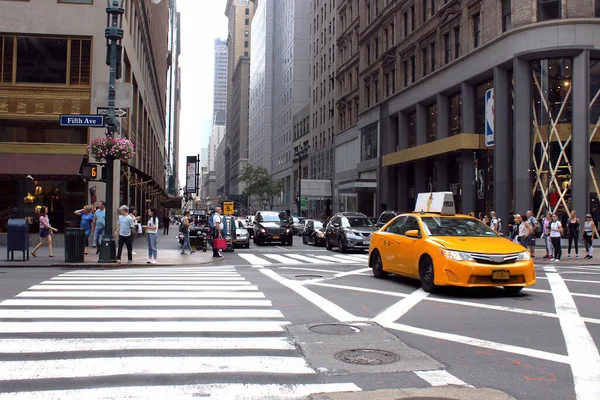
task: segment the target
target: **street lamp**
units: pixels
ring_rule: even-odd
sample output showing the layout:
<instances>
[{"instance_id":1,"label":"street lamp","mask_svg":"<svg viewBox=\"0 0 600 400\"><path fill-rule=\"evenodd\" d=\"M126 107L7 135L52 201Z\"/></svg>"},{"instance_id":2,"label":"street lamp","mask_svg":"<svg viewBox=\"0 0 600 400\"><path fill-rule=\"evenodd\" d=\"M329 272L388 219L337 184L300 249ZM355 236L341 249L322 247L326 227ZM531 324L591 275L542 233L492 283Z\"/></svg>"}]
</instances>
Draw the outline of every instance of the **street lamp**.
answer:
<instances>
[{"instance_id":1,"label":"street lamp","mask_svg":"<svg viewBox=\"0 0 600 400\"><path fill-rule=\"evenodd\" d=\"M302 168L302 159L308 155L308 151L310 147L309 145L304 146L300 145L295 149L295 153L296 159L299 163L298 174L298 193L297 202L298 214L299 218L302 214L301 211L301 203L302 199L301 192Z\"/></svg>"}]
</instances>

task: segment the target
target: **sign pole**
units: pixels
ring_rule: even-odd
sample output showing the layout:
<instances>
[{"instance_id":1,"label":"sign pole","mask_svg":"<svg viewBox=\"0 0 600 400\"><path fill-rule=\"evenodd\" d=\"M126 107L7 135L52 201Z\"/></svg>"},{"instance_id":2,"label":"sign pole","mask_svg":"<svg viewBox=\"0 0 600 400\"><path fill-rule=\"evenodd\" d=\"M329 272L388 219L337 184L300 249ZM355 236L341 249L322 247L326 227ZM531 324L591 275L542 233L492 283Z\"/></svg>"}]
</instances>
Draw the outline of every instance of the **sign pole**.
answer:
<instances>
[{"instance_id":1,"label":"sign pole","mask_svg":"<svg viewBox=\"0 0 600 400\"><path fill-rule=\"evenodd\" d=\"M114 137L117 125L115 114L115 101L116 93L115 88L118 72L118 47L123 37L122 21L122 17L124 10L119 0L107 0L107 27L105 30L105 36L107 40L107 51L110 53L108 58L110 67L109 82L109 92L107 134L108 137ZM102 239L100 250L99 262L113 263L117 261L116 254L116 246L113 234L113 221L116 208L113 203L114 183L114 169L115 159L112 157L106 157L106 201L105 232Z\"/></svg>"}]
</instances>

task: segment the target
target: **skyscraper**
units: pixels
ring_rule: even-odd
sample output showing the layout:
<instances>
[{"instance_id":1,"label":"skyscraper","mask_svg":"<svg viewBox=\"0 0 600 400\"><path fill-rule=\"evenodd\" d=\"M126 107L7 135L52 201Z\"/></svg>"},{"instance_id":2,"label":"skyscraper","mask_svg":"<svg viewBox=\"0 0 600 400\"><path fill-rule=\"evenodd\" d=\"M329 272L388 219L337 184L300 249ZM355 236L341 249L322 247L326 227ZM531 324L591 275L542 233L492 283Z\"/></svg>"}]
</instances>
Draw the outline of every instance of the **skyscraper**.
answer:
<instances>
[{"instance_id":1,"label":"skyscraper","mask_svg":"<svg viewBox=\"0 0 600 400\"><path fill-rule=\"evenodd\" d=\"M227 94L227 81L228 57L227 42L222 39L218 38L214 40L214 69L213 92L213 125L226 125Z\"/></svg>"}]
</instances>

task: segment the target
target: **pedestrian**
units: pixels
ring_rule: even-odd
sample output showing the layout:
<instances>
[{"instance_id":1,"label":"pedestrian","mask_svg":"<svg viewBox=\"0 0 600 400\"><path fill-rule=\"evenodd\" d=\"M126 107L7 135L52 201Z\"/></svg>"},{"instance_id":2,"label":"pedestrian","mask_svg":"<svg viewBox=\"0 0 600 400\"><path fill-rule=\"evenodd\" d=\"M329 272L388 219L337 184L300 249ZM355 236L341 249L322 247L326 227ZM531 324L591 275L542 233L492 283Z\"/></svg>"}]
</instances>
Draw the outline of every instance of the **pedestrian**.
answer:
<instances>
[{"instance_id":1,"label":"pedestrian","mask_svg":"<svg viewBox=\"0 0 600 400\"><path fill-rule=\"evenodd\" d=\"M536 233L539 229L539 224L537 220L534 216L532 211L528 210L526 214L527 216L527 223L530 225L531 231L527 238L527 243L526 247L528 247L532 258L535 258Z\"/></svg>"},{"instance_id":2,"label":"pedestrian","mask_svg":"<svg viewBox=\"0 0 600 400\"><path fill-rule=\"evenodd\" d=\"M223 226L222 224L221 209L220 207L216 207L215 212L211 217L212 221L211 225L215 228L212 229L213 245L213 258L223 258L223 256L218 249L214 248L214 239L219 238L223 238L222 232Z\"/></svg>"},{"instance_id":3,"label":"pedestrian","mask_svg":"<svg viewBox=\"0 0 600 400\"><path fill-rule=\"evenodd\" d=\"M94 241L96 244L96 254L99 254L101 242L105 232L105 220L106 216L105 203L104 201L100 201L99 206L94 215L93 223L94 237Z\"/></svg>"},{"instance_id":4,"label":"pedestrian","mask_svg":"<svg viewBox=\"0 0 600 400\"><path fill-rule=\"evenodd\" d=\"M559 262L562 256L561 239L563 228L561 223L558 219L556 212L552 216L552 222L550 225L550 235L552 243L554 250L554 257L553 262Z\"/></svg>"},{"instance_id":5,"label":"pedestrian","mask_svg":"<svg viewBox=\"0 0 600 400\"><path fill-rule=\"evenodd\" d=\"M531 226L528 221L523 220L523 218L518 214L515 215L515 220L518 227L518 231L517 240L521 245L527 248L528 246L529 236L532 235L532 230Z\"/></svg>"},{"instance_id":6,"label":"pedestrian","mask_svg":"<svg viewBox=\"0 0 600 400\"><path fill-rule=\"evenodd\" d=\"M128 211L128 207L126 205L122 205L119 209L121 214L119 217L117 224L117 228L114 233L114 237L118 237L118 243L117 262L120 263L121 262L121 258L123 246L125 244L127 248L128 258L128 263L131 264L132 262L133 251L132 250L132 239L133 231L135 227L135 223L133 218L129 215Z\"/></svg>"},{"instance_id":7,"label":"pedestrian","mask_svg":"<svg viewBox=\"0 0 600 400\"><path fill-rule=\"evenodd\" d=\"M475 213L474 212L470 212L468 215L471 217L475 218Z\"/></svg>"},{"instance_id":8,"label":"pedestrian","mask_svg":"<svg viewBox=\"0 0 600 400\"><path fill-rule=\"evenodd\" d=\"M58 230L50 225L48 215L48 207L42 207L41 214L39 219L40 225L40 229L39 234L40 238L40 242L34 249L31 254L33 257L37 257L36 253L42 245L46 242L48 243L49 253L49 257L54 257L52 253L52 232L57 232Z\"/></svg>"},{"instance_id":9,"label":"pedestrian","mask_svg":"<svg viewBox=\"0 0 600 400\"><path fill-rule=\"evenodd\" d=\"M496 232L497 233L499 233L500 227L500 219L496 217L496 215L495 211L491 211L490 214L490 228Z\"/></svg>"},{"instance_id":10,"label":"pedestrian","mask_svg":"<svg viewBox=\"0 0 600 400\"><path fill-rule=\"evenodd\" d=\"M171 221L168 215L166 214L164 214L163 219L163 235L168 235L169 233L169 228Z\"/></svg>"},{"instance_id":11,"label":"pedestrian","mask_svg":"<svg viewBox=\"0 0 600 400\"><path fill-rule=\"evenodd\" d=\"M181 254L186 256L185 249L189 249L190 253L188 254L193 254L194 252L191 247L189 235L189 226L191 225L190 216L191 214L189 210L186 210L180 224L180 229L179 227L180 232L184 234L184 241L182 250Z\"/></svg>"},{"instance_id":12,"label":"pedestrian","mask_svg":"<svg viewBox=\"0 0 600 400\"><path fill-rule=\"evenodd\" d=\"M147 263L155 264L157 257L157 250L158 224L158 218L156 215L156 210L152 208L148 210L149 221L148 219L147 225L141 227L146 229L146 233L148 248L148 254L149 258Z\"/></svg>"},{"instance_id":13,"label":"pedestrian","mask_svg":"<svg viewBox=\"0 0 600 400\"><path fill-rule=\"evenodd\" d=\"M597 230L596 225L593 220L591 214L587 214L584 224L582 239L584 242L587 255L584 259L593 259L593 241L596 236L596 238L600 237Z\"/></svg>"},{"instance_id":14,"label":"pedestrian","mask_svg":"<svg viewBox=\"0 0 600 400\"><path fill-rule=\"evenodd\" d=\"M132 242L133 244L133 240L137 238L141 232L142 229L140 224L139 221L141 217L137 215L137 211L135 207L131 206L129 209L129 217L133 219L135 224L134 227L132 234ZM136 255L138 254L134 251L133 251L132 255Z\"/></svg>"},{"instance_id":15,"label":"pedestrian","mask_svg":"<svg viewBox=\"0 0 600 400\"><path fill-rule=\"evenodd\" d=\"M84 239L84 254L86 255L88 254L89 238L91 234L92 229L92 225L94 218L93 208L91 205L87 205L81 209L74 212L77 215L81 217L80 228L84 229L85 238Z\"/></svg>"},{"instance_id":16,"label":"pedestrian","mask_svg":"<svg viewBox=\"0 0 600 400\"><path fill-rule=\"evenodd\" d=\"M542 220L543 234L546 250L546 255L542 258L547 259L553 259L553 249L552 242L550 236L550 225L552 221L552 213L549 211L547 211L544 219Z\"/></svg>"},{"instance_id":17,"label":"pedestrian","mask_svg":"<svg viewBox=\"0 0 600 400\"><path fill-rule=\"evenodd\" d=\"M574 242L574 246L577 260L579 258L578 253L578 243L580 228L580 220L577 218L575 210L572 210L570 218L567 223L568 245L568 259L571 259L571 254L572 242Z\"/></svg>"}]
</instances>

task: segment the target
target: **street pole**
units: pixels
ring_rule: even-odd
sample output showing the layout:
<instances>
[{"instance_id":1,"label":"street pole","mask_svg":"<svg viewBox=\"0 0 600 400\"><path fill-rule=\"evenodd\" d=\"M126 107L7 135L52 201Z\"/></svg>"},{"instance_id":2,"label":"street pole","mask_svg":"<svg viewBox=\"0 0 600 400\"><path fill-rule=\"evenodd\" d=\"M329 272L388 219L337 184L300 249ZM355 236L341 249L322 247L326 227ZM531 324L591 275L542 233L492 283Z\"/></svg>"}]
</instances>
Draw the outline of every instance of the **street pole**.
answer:
<instances>
[{"instance_id":1,"label":"street pole","mask_svg":"<svg viewBox=\"0 0 600 400\"><path fill-rule=\"evenodd\" d=\"M107 63L110 67L108 95L108 116L107 129L106 133L107 137L114 137L116 132L117 122L115 116L116 81L120 76L120 58L121 41L123 37L122 20L124 9L122 5L123 0L107 0L107 27L105 30L105 35L107 47ZM105 233L102 239L99 258L99 262L103 262L112 263L116 262L116 247L113 235L113 225L114 213L116 208L113 203L114 183L114 169L115 159L112 157L106 157L106 200Z\"/></svg>"},{"instance_id":2,"label":"street pole","mask_svg":"<svg viewBox=\"0 0 600 400\"><path fill-rule=\"evenodd\" d=\"M301 192L301 184L302 176L301 178L302 172L302 156L300 156L299 159L299 163L298 178L299 176L298 183L298 217L301 217L302 215L301 205L302 201Z\"/></svg>"}]
</instances>

